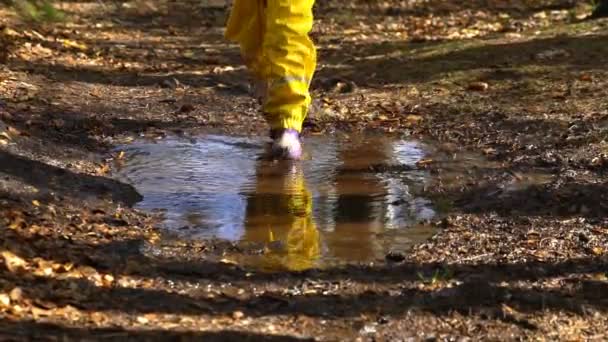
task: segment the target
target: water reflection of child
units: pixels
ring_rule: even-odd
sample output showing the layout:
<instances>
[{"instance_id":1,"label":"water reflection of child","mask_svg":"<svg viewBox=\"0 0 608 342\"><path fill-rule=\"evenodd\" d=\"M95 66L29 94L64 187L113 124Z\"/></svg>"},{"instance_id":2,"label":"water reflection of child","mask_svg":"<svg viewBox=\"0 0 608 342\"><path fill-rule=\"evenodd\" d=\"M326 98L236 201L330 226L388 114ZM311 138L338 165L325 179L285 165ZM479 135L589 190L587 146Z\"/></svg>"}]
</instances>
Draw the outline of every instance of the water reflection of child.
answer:
<instances>
[{"instance_id":1,"label":"water reflection of child","mask_svg":"<svg viewBox=\"0 0 608 342\"><path fill-rule=\"evenodd\" d=\"M268 269L304 270L313 267L319 256L319 234L312 215L312 196L308 189L301 169L298 165L292 164L287 168L266 162L260 162L257 174L256 190L247 199L247 204L245 224L245 240L263 243L266 247L260 262L262 267Z\"/></svg>"},{"instance_id":2,"label":"water reflection of child","mask_svg":"<svg viewBox=\"0 0 608 342\"><path fill-rule=\"evenodd\" d=\"M316 51L313 43L309 36L313 21L312 8L315 0L235 0L228 22L225 35L229 39L239 44L244 61L255 78L256 92L266 118L271 128L271 137L273 141L273 152L275 156L290 159L301 159L302 151L299 135L311 101L309 87L316 65Z\"/></svg>"}]
</instances>

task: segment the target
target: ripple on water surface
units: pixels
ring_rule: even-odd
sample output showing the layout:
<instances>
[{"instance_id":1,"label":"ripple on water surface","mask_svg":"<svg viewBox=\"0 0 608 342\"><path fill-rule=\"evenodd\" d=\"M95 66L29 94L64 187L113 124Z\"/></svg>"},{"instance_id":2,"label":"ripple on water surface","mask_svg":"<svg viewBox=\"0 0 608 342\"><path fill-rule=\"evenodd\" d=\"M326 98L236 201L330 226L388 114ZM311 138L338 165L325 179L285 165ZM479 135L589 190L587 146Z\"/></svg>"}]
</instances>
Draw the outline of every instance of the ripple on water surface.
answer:
<instances>
[{"instance_id":1,"label":"ripple on water surface","mask_svg":"<svg viewBox=\"0 0 608 342\"><path fill-rule=\"evenodd\" d=\"M266 150L267 140L260 138L208 135L192 140L171 138L160 141L140 141L121 148L128 156L124 166L117 171L115 176L134 185L144 198L136 207L147 211L162 210L165 214L164 227L194 238L216 238L255 243L265 247L266 253L258 257L248 257L246 262L264 268L304 269L348 262L367 262L382 259L388 251L406 249L430 236L432 230L417 223L436 215L431 202L416 195L426 182L429 175L413 166L426 155L423 146L416 142L388 138L381 136L310 137L305 140L307 158L300 162L274 162L261 158Z\"/></svg>"}]
</instances>

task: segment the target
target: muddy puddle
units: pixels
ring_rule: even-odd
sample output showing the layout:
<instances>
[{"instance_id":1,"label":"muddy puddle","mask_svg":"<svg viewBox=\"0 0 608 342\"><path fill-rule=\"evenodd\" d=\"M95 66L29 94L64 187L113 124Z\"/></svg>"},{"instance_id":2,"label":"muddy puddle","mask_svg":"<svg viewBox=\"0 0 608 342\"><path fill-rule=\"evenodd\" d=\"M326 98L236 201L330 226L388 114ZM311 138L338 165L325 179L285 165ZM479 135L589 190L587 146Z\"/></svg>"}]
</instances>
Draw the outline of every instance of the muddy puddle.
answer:
<instances>
[{"instance_id":1,"label":"muddy puddle","mask_svg":"<svg viewBox=\"0 0 608 342\"><path fill-rule=\"evenodd\" d=\"M303 270L307 268L349 263L366 263L381 260L391 251L406 252L414 244L429 238L435 231L423 223L438 215L432 202L419 195L430 178L428 171L417 169L416 164L428 154L424 145L418 142L371 135L341 136L312 136L305 139L306 159L299 162L279 162L266 159L268 141L262 138L203 135L193 139L167 138L157 141L138 141L120 148L126 155L125 162L114 175L119 179L133 184L144 197L135 207L152 212L162 212L166 229L192 239L226 239L258 248L260 253L245 257L239 261L255 268Z\"/></svg>"}]
</instances>

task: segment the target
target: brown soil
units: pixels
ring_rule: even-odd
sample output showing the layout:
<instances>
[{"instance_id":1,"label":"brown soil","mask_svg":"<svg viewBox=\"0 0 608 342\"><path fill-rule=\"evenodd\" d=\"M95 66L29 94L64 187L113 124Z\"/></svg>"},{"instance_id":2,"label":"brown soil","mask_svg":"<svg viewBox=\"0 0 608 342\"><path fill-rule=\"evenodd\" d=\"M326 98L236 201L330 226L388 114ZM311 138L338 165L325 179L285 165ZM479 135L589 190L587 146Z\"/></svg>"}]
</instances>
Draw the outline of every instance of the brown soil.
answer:
<instances>
[{"instance_id":1,"label":"brown soil","mask_svg":"<svg viewBox=\"0 0 608 342\"><path fill-rule=\"evenodd\" d=\"M140 197L132 187L108 178L112 167L123 157L110 152L112 147L141 135L155 137L201 130L262 134L266 128L248 91L247 74L239 63L237 47L226 43L221 34L226 10L198 1L60 2L70 19L58 24L24 25L8 9L1 9L2 44L7 47L0 69L0 337L4 340L108 339L125 340L438 340L605 340L608 329L608 213L606 134L608 127L608 74L605 57L608 53L608 20L581 20L592 8L572 1L320 1L314 37L320 47L320 66L314 85L318 108L307 123L307 132L329 134L333 131L370 129L434 140L447 155L473 151L484 153L493 163L455 173L445 163L432 161L422 164L437 176L437 184L425 193L449 207L448 216L433 223L442 229L427 242L416 246L402 261L295 273L257 273L229 262L227 256L243 252L227 242L173 240L155 229L156 218L129 208Z\"/></svg>"}]
</instances>

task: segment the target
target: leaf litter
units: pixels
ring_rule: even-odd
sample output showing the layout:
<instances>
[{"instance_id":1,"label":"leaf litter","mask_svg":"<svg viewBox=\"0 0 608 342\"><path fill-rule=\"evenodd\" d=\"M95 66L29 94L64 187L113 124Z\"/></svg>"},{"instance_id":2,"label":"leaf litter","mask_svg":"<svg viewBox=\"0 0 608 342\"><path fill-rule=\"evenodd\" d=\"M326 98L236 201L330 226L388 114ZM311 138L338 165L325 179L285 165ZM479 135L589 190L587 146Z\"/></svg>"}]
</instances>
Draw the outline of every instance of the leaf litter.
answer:
<instances>
[{"instance_id":1,"label":"leaf litter","mask_svg":"<svg viewBox=\"0 0 608 342\"><path fill-rule=\"evenodd\" d=\"M306 123L307 134L329 134L336 130L354 131L370 129L433 140L446 158L418 163L437 176L427 193L450 209L447 216L434 222L441 231L406 255L394 254L374 264L298 273L262 274L233 263L242 248L222 241L176 241L154 228L159 217L130 209L123 185L103 181L126 155L109 153L109 147L144 136L160 140L169 133L195 136L199 129L257 134L266 128L249 94L236 48L223 42L219 25L226 8L214 4L212 11L190 1L162 3L151 1L152 6L127 6L119 10L101 3L64 3L62 9L74 14L67 22L29 28L2 8L0 68L0 156L55 175L51 180L5 169L0 187L0 225L4 226L0 240L0 336L10 338L161 338L148 330L163 330L171 337L196 340L201 338L291 336L320 340L377 339L501 339L518 338L603 339L606 329L606 253L608 246L605 183L606 73L600 57L606 55L606 26L604 20L580 21L590 6L564 1L378 1L329 1L317 3L317 22L313 35L320 48L319 69L313 88L322 109ZM489 162L454 165L449 159L466 149L483 153ZM79 194L69 191L75 180L88 176L81 181L89 186ZM22 192L25 184L37 191ZM526 178L525 186L512 186Z\"/></svg>"}]
</instances>

